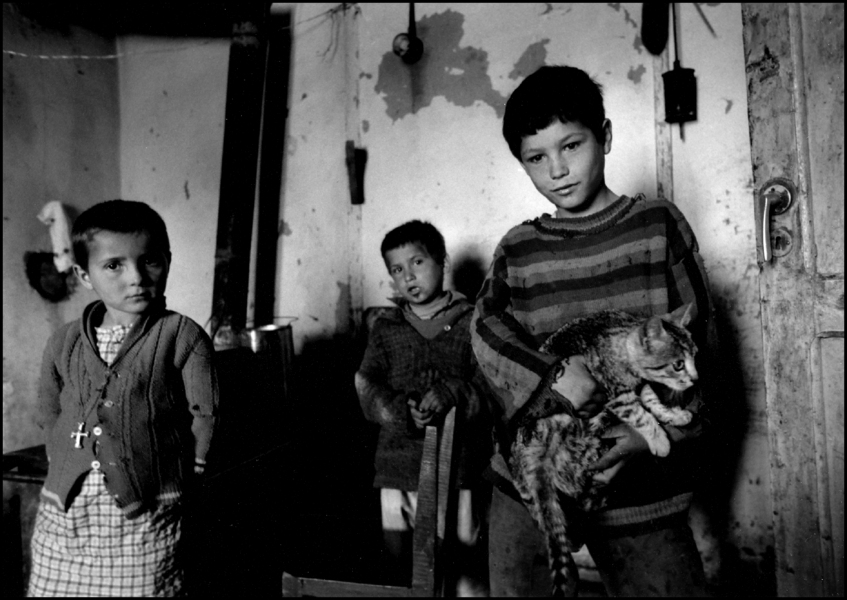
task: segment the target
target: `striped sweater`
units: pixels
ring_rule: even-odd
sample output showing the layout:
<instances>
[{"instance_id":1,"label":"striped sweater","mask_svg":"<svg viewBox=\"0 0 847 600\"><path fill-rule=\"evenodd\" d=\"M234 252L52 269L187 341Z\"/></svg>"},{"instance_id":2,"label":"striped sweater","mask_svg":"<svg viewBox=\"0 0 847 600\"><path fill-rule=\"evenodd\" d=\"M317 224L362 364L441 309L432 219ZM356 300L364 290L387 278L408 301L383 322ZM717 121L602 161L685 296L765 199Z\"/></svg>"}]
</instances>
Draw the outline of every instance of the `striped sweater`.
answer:
<instances>
[{"instance_id":1,"label":"striped sweater","mask_svg":"<svg viewBox=\"0 0 847 600\"><path fill-rule=\"evenodd\" d=\"M551 388L557 369L557 358L538 352L541 342L567 322L609 308L643 316L666 313L688 302L695 302L698 315L691 329L699 349L697 361L701 379L708 374L708 349L714 342L712 311L706 276L694 234L680 210L665 200L647 200L640 195L633 197L624 196L598 213L579 218L558 219L545 215L512 228L497 245L487 277L478 297L471 325L472 345L479 364L495 393L499 449L490 466L501 483L509 478L507 466L509 449L517 427L523 422L572 409L570 402ZM685 463L693 459L694 444L683 444L667 458L638 457L639 469L631 465L620 473L610 487L610 507L645 505L667 501L689 492L695 469ZM670 433L672 439L697 438L702 430L701 419L689 428ZM696 413L703 397L695 386L689 408Z\"/></svg>"}]
</instances>

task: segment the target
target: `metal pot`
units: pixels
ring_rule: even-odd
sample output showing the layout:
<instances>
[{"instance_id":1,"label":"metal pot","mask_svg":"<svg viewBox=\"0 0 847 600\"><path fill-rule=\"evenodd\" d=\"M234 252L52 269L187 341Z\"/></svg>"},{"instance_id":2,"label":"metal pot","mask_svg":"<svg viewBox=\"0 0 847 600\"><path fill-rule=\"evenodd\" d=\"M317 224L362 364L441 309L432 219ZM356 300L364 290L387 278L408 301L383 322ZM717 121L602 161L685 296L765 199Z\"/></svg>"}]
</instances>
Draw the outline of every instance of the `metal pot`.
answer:
<instances>
[{"instance_id":1,"label":"metal pot","mask_svg":"<svg viewBox=\"0 0 847 600\"><path fill-rule=\"evenodd\" d=\"M293 335L291 323L282 325L266 325L243 330L241 337L241 346L250 348L261 362L266 370L268 376L279 381L282 389L283 398L288 399L292 389Z\"/></svg>"}]
</instances>

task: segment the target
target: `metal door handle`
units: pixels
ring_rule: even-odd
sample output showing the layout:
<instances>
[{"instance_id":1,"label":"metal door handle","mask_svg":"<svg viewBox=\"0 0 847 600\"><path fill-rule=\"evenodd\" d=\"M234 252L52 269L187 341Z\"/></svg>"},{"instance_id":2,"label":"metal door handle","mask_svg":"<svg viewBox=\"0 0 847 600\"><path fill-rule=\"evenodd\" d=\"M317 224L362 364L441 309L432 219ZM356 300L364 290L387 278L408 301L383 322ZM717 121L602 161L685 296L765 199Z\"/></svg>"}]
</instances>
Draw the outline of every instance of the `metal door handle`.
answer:
<instances>
[{"instance_id":1,"label":"metal door handle","mask_svg":"<svg viewBox=\"0 0 847 600\"><path fill-rule=\"evenodd\" d=\"M778 182L772 181L762 187L762 191L759 195L757 201L759 205L757 211L760 221L762 252L763 259L766 264L772 259L770 219L772 215L778 215L783 213L791 206L793 199L793 185L787 181Z\"/></svg>"}]
</instances>

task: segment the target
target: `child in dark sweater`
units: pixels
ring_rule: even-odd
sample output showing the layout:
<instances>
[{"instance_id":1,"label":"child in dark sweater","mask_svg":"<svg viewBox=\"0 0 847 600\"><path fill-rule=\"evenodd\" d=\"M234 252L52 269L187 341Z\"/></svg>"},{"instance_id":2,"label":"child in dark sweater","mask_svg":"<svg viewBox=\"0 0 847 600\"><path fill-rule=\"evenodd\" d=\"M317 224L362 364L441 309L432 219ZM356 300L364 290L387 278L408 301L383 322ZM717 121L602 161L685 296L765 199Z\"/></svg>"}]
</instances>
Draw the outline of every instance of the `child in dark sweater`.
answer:
<instances>
[{"instance_id":1,"label":"child in dark sweater","mask_svg":"<svg viewBox=\"0 0 847 600\"><path fill-rule=\"evenodd\" d=\"M32 540L32 567L29 596L174 596L185 592L180 547L185 493L203 472L213 433L219 390L213 364L213 345L207 334L191 319L166 309L164 294L171 257L167 228L159 215L144 203L115 200L98 204L82 213L73 225L74 269L81 284L101 298L85 308L82 318L67 324L51 336L44 353L39 393L39 424L47 435L48 474L43 487Z\"/></svg>"},{"instance_id":2,"label":"child in dark sweater","mask_svg":"<svg viewBox=\"0 0 847 600\"><path fill-rule=\"evenodd\" d=\"M389 232L382 243L382 255L399 297L395 301L398 307L377 319L369 336L367 349L354 381L366 419L381 425L375 460L375 487L380 488L384 538L395 569L407 579L411 568L411 536L415 517L424 428L429 424L437 424L452 406L457 406L462 424L456 444L459 451L458 472L459 499L457 520L460 555L457 594L467 596L485 592L483 547L478 541L487 499L479 478L491 452L490 422L487 418L486 384L476 365L470 343L469 325L473 306L462 294L444 289L444 276L449 264L443 237L430 223L411 221Z\"/></svg>"}]
</instances>

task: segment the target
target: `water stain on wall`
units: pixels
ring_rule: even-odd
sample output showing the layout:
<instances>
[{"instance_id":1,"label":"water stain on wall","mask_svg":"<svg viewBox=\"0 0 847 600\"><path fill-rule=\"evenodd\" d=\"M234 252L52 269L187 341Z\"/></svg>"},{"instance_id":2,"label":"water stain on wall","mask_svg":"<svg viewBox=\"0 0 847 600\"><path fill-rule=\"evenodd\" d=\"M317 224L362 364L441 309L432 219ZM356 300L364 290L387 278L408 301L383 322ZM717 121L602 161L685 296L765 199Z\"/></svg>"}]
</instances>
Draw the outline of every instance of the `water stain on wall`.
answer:
<instances>
[{"instance_id":1,"label":"water stain on wall","mask_svg":"<svg viewBox=\"0 0 847 600\"><path fill-rule=\"evenodd\" d=\"M646 73L646 69L643 64L636 67L631 67L626 77L636 84L640 84L642 76Z\"/></svg>"},{"instance_id":2,"label":"water stain on wall","mask_svg":"<svg viewBox=\"0 0 847 600\"><path fill-rule=\"evenodd\" d=\"M489 64L488 53L479 48L458 45L464 34L464 15L448 10L422 18L417 25L418 36L424 41L424 54L421 60L413 65L407 65L391 52L386 52L380 63L374 91L382 97L386 104L386 113L394 122L432 104L433 99L440 96L456 106L469 107L480 101L492 107L500 118L504 112L506 98L494 89L488 71Z\"/></svg>"},{"instance_id":3,"label":"water stain on wall","mask_svg":"<svg viewBox=\"0 0 847 600\"><path fill-rule=\"evenodd\" d=\"M545 64L547 56L547 52L546 45L551 41L546 38L538 42L530 44L515 64L513 69L508 75L510 79L514 80L525 77L533 73L541 66Z\"/></svg>"},{"instance_id":4,"label":"water stain on wall","mask_svg":"<svg viewBox=\"0 0 847 600\"><path fill-rule=\"evenodd\" d=\"M608 3L607 5L611 8L617 12L623 11L624 18L626 22L636 29L638 28L638 24L632 17L627 9L621 7L621 3Z\"/></svg>"}]
</instances>

